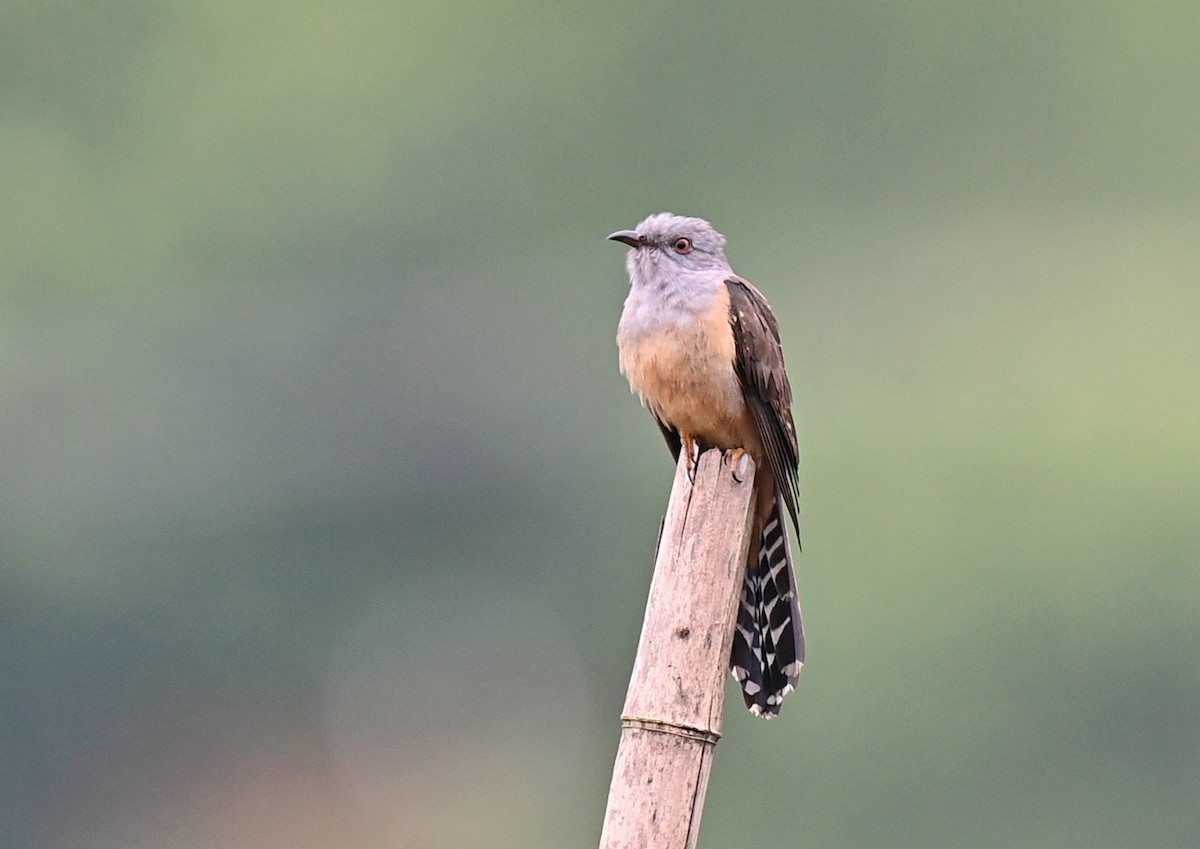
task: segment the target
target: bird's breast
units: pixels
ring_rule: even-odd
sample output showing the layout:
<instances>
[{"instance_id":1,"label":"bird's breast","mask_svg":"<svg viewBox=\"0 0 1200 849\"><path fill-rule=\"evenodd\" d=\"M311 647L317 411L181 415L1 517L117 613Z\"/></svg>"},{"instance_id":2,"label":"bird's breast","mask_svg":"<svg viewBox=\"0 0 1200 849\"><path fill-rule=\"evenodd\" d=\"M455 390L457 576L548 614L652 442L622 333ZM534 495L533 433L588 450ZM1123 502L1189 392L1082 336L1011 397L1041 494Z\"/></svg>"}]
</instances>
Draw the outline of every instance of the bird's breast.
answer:
<instances>
[{"instance_id":1,"label":"bird's breast","mask_svg":"<svg viewBox=\"0 0 1200 849\"><path fill-rule=\"evenodd\" d=\"M734 337L729 321L728 293L723 284L709 302L698 306L655 302L638 291L630 294L617 332L621 370L645 405L664 423L719 447L736 447L742 444L740 433L746 412L740 384L734 368L735 356Z\"/></svg>"}]
</instances>

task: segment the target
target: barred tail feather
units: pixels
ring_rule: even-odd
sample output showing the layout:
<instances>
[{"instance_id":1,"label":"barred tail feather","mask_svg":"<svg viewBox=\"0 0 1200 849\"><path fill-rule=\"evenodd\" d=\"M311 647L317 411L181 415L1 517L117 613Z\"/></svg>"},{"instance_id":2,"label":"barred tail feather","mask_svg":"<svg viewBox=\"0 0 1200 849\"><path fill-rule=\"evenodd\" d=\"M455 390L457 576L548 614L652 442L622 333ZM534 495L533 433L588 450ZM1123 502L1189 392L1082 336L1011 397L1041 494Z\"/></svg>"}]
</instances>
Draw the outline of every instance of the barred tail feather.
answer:
<instances>
[{"instance_id":1,"label":"barred tail feather","mask_svg":"<svg viewBox=\"0 0 1200 849\"><path fill-rule=\"evenodd\" d=\"M804 659L804 634L792 563L787 541L786 527L778 499L776 499L761 532L758 556L748 564L740 602L731 655L731 673L741 686L746 705L752 713L769 718L778 714L782 700L796 685Z\"/></svg>"}]
</instances>

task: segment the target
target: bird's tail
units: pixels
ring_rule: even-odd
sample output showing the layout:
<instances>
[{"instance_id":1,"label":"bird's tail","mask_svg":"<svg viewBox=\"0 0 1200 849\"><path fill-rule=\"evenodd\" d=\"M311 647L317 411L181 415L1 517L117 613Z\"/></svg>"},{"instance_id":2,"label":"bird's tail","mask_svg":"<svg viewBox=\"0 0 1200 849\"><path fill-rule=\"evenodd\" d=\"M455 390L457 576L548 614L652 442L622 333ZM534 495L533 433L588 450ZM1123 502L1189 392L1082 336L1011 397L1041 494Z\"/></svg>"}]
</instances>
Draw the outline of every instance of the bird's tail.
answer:
<instances>
[{"instance_id":1,"label":"bird's tail","mask_svg":"<svg viewBox=\"0 0 1200 849\"><path fill-rule=\"evenodd\" d=\"M782 700L796 685L804 659L804 634L794 574L780 502L776 497L763 527L757 553L748 563L739 608L730 661L731 673L741 686L746 705L753 714L769 718L778 714Z\"/></svg>"}]
</instances>

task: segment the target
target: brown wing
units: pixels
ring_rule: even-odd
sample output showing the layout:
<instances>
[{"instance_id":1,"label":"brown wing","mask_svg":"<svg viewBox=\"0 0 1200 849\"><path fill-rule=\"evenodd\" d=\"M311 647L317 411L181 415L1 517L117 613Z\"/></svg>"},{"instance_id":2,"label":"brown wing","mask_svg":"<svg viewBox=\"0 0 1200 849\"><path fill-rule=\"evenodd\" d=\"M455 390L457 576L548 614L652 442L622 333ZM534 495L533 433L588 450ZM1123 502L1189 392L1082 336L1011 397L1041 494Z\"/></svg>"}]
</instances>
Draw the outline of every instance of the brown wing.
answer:
<instances>
[{"instance_id":1,"label":"brown wing","mask_svg":"<svg viewBox=\"0 0 1200 849\"><path fill-rule=\"evenodd\" d=\"M730 320L734 335L736 356L735 369L741 382L744 399L750 411L778 487L798 534L798 480L799 456L796 431L791 411L792 395L786 372L776 319L763 295L750 283L733 275L725 281L730 297Z\"/></svg>"}]
</instances>

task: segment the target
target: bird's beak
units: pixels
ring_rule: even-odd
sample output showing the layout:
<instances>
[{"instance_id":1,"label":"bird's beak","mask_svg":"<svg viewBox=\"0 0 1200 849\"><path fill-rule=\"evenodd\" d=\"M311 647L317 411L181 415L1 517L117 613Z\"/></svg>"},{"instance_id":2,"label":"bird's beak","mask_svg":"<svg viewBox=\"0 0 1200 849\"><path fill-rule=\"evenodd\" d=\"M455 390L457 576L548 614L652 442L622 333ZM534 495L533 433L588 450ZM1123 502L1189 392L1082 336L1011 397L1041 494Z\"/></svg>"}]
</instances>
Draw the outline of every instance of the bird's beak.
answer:
<instances>
[{"instance_id":1,"label":"bird's beak","mask_svg":"<svg viewBox=\"0 0 1200 849\"><path fill-rule=\"evenodd\" d=\"M637 248L643 245L641 238L636 231L630 230L622 230L610 234L607 239L621 242L632 248Z\"/></svg>"}]
</instances>

